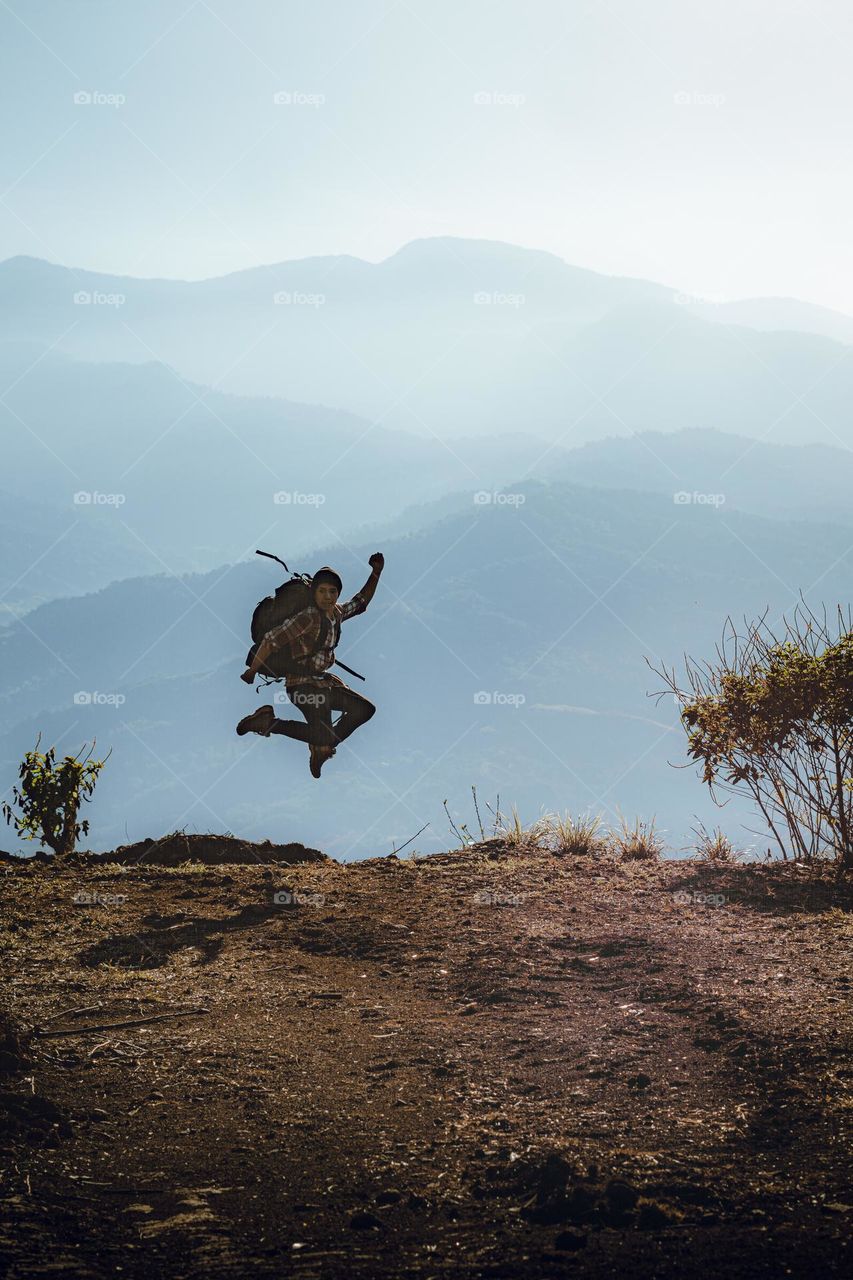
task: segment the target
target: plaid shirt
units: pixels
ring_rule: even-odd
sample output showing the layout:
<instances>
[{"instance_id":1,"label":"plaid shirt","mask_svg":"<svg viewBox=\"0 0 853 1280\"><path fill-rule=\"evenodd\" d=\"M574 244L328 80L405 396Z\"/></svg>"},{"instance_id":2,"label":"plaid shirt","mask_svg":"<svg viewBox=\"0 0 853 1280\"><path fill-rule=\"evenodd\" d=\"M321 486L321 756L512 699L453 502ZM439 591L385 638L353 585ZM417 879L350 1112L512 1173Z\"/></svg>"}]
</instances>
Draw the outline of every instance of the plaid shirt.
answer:
<instances>
[{"instance_id":1,"label":"plaid shirt","mask_svg":"<svg viewBox=\"0 0 853 1280\"><path fill-rule=\"evenodd\" d=\"M360 593L356 593L350 600L334 606L334 620L330 619L325 642L308 660L312 674L288 675L284 678L286 690L304 683L314 683L318 677L322 677L321 683L344 683L331 673L324 675L334 662L335 635L341 622L365 612L367 605ZM321 611L311 604L265 634L265 639L273 642L277 649L281 643L289 642L293 659L302 660L316 647L321 635L322 617Z\"/></svg>"}]
</instances>

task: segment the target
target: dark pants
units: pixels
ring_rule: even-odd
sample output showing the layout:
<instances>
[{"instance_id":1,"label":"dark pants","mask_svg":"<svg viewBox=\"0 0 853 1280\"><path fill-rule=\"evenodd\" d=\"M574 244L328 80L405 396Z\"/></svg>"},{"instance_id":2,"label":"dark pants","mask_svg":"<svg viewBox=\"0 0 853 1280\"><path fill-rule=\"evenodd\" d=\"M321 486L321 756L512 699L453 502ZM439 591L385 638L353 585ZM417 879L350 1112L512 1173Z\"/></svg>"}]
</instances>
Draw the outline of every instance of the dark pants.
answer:
<instances>
[{"instance_id":1,"label":"dark pants","mask_svg":"<svg viewBox=\"0 0 853 1280\"><path fill-rule=\"evenodd\" d=\"M332 684L325 686L311 684L299 686L287 691L289 699L302 713L307 723L303 725L297 721L276 719L271 728L271 732L316 745L335 746L372 717L376 708L370 701L344 685ZM336 724L332 725L332 711L342 712Z\"/></svg>"}]
</instances>

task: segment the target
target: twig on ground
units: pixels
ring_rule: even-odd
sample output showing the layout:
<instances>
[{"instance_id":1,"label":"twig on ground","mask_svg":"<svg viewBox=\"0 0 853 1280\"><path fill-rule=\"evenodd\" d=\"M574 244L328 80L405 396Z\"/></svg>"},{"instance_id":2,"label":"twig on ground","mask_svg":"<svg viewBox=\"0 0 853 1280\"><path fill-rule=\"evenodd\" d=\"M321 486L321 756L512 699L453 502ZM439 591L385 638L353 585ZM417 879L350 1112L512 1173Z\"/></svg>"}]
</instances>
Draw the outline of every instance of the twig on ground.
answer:
<instances>
[{"instance_id":1,"label":"twig on ground","mask_svg":"<svg viewBox=\"0 0 853 1280\"><path fill-rule=\"evenodd\" d=\"M397 854L421 834L430 824L429 822L398 848L394 848L393 852Z\"/></svg>"},{"instance_id":2,"label":"twig on ground","mask_svg":"<svg viewBox=\"0 0 853 1280\"><path fill-rule=\"evenodd\" d=\"M206 1014L210 1011L205 1008L195 1008L186 1010L154 1015L142 1018L84 1027L51 1031L43 1031L38 1029L33 1033L41 1038L55 1038L92 1032L134 1026L191 1015Z\"/></svg>"},{"instance_id":3,"label":"twig on ground","mask_svg":"<svg viewBox=\"0 0 853 1280\"><path fill-rule=\"evenodd\" d=\"M55 1021L60 1018L66 1016L70 1016L87 1012L100 1008L102 1001L92 1005L63 1010L50 1016L45 1020L49 1023Z\"/></svg>"}]
</instances>

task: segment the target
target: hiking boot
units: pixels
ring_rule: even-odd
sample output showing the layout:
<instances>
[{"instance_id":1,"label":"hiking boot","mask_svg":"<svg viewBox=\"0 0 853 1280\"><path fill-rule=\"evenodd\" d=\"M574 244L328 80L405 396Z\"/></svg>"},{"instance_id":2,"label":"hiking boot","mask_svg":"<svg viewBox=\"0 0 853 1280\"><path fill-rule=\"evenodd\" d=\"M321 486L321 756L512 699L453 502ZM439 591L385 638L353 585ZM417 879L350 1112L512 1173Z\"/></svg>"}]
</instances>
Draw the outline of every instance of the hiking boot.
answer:
<instances>
[{"instance_id":1,"label":"hiking boot","mask_svg":"<svg viewBox=\"0 0 853 1280\"><path fill-rule=\"evenodd\" d=\"M313 777L320 778L322 766L335 752L335 748L318 745L310 744L310 756L309 765L310 771Z\"/></svg>"},{"instance_id":2,"label":"hiking boot","mask_svg":"<svg viewBox=\"0 0 853 1280\"><path fill-rule=\"evenodd\" d=\"M270 736L271 727L276 718L273 706L268 704L261 707L241 720L236 727L237 734L241 736L249 732L256 732L264 736Z\"/></svg>"}]
</instances>

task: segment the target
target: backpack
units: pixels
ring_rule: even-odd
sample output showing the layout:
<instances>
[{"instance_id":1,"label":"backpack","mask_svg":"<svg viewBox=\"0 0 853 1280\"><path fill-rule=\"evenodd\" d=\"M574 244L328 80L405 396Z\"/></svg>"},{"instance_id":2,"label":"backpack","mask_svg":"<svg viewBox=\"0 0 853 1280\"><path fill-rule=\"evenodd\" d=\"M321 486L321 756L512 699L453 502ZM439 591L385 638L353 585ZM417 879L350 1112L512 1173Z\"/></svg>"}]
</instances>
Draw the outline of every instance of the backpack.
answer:
<instances>
[{"instance_id":1,"label":"backpack","mask_svg":"<svg viewBox=\"0 0 853 1280\"><path fill-rule=\"evenodd\" d=\"M303 609L313 605L313 581L310 575L293 572L289 580L279 586L274 594L261 600L254 609L251 622L252 646L247 654L246 665L250 666L259 643L266 633ZM268 661L258 669L258 674L270 680L280 680L289 674L305 674L310 672L310 658L325 645L332 624L325 613L319 610L321 618L320 636L315 647L301 659L292 659L289 645L284 645L270 655ZM290 573L285 562L273 554L258 550L257 554L276 560ZM334 663L363 681L364 677L336 659ZM341 622L335 621L334 649L340 641Z\"/></svg>"},{"instance_id":2,"label":"backpack","mask_svg":"<svg viewBox=\"0 0 853 1280\"><path fill-rule=\"evenodd\" d=\"M261 600L254 609L251 622L251 633L253 642L246 659L246 665L250 665L260 642L267 632L302 610L313 605L312 580L308 575L294 573L289 580L278 587L274 594ZM270 655L266 663L259 668L258 674L273 679L280 679L289 674L302 674L310 671L310 658L325 645L332 624L325 614L321 612L321 631L317 644L308 654L297 660L292 657L289 646L285 644ZM335 623L335 646L340 638L340 623Z\"/></svg>"}]
</instances>

